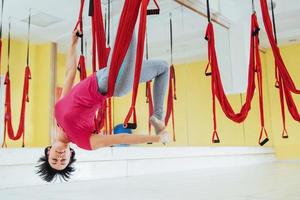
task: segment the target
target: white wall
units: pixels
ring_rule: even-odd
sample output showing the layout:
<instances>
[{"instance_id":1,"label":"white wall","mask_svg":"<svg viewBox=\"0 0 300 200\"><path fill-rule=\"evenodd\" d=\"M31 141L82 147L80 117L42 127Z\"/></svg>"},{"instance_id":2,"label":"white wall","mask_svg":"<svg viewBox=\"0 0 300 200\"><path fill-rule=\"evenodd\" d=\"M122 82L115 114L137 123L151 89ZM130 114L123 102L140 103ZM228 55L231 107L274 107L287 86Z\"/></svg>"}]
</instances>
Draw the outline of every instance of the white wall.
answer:
<instances>
[{"instance_id":1,"label":"white wall","mask_svg":"<svg viewBox=\"0 0 300 200\"><path fill-rule=\"evenodd\" d=\"M217 24L214 24L215 36L215 43L218 62L219 66L219 71L220 69L222 83L226 94L229 94L234 92L233 88L233 79L231 55L231 43L229 35L229 30L226 29Z\"/></svg>"}]
</instances>

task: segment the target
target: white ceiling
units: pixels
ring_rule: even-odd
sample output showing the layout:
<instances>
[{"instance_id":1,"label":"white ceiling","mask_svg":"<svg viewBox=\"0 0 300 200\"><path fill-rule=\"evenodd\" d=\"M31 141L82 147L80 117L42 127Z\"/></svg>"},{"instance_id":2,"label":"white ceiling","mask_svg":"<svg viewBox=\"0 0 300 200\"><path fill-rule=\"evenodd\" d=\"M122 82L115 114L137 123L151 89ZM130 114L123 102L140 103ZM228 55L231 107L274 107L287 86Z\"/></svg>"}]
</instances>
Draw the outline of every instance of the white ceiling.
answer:
<instances>
[{"instance_id":1,"label":"white ceiling","mask_svg":"<svg viewBox=\"0 0 300 200\"><path fill-rule=\"evenodd\" d=\"M203 38L207 22L205 18L185 8L178 4L173 0L159 0L162 13L158 16L152 16L148 18L148 30L150 53L150 57L163 57L169 60L169 13L172 11L174 31L174 58L179 61L203 58L206 54L206 42ZM67 48L71 31L73 30L78 14L80 0L5 0L4 11L4 36L7 36L8 20L11 15L12 19L12 37L24 39L27 38L27 24L21 21L28 16L29 8L32 8L32 15L40 12L52 15L62 20L61 21L48 27L40 27L32 25L31 38L32 42L37 43L42 43L52 41L58 43L60 52L65 52ZM277 5L275 10L276 15L279 43L286 43L292 40L296 40L300 41L300 0L275 0ZM249 16L251 12L251 0L211 0L212 4L220 1L217 9L213 10L227 23L234 23L244 21L245 25L250 23L243 16ZM124 0L112 0L112 21L113 27L116 27L119 14L121 11ZM88 4L89 0L86 0L85 13L85 35L87 39L87 43L90 44L90 22L87 16ZM186 0L192 3L200 5L205 13L205 0ZM262 35L262 43L266 48L268 44L266 37ZM104 7L105 9L108 0L103 0ZM259 0L255 0L257 8L259 8ZM257 9L259 14L261 9ZM113 33L116 28L112 28ZM263 26L260 19L261 27Z\"/></svg>"}]
</instances>

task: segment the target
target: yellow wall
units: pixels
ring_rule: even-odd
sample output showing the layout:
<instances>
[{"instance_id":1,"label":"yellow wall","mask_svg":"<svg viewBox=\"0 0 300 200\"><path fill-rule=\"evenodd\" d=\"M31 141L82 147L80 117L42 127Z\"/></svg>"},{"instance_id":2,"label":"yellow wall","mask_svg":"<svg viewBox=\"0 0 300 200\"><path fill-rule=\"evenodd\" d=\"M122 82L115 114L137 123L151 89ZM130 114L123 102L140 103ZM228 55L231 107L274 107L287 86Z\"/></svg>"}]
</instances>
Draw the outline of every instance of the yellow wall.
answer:
<instances>
[{"instance_id":1,"label":"yellow wall","mask_svg":"<svg viewBox=\"0 0 300 200\"><path fill-rule=\"evenodd\" d=\"M295 121L291 116L288 111L286 105L286 120L287 130L289 135L289 139L281 139L282 130L282 126L279 96L278 91L274 86L275 81L274 74L274 61L272 51L268 49L266 56L266 61L268 67L266 71L269 78L268 82L270 97L273 101L269 101L271 110L271 116L273 135L274 144L277 154L278 158L283 159L300 159L300 136L299 132L300 128L300 123ZM300 80L299 76L300 68L300 58L299 54L300 50L300 44L292 45L280 47L281 53L287 68L297 87L300 88ZM296 105L299 105L300 100L299 95L294 95Z\"/></svg>"}]
</instances>

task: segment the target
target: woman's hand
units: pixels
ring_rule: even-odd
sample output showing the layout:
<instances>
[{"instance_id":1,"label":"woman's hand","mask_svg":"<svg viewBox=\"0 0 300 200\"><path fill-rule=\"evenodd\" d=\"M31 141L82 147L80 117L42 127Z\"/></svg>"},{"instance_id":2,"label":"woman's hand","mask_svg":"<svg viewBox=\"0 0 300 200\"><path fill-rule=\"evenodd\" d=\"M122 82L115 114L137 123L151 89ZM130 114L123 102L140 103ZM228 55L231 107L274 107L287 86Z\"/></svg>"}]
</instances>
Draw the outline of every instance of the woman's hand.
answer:
<instances>
[{"instance_id":1,"label":"woman's hand","mask_svg":"<svg viewBox=\"0 0 300 200\"><path fill-rule=\"evenodd\" d=\"M82 33L79 29L78 27L77 29L76 29L72 32L71 45L73 46L77 46L78 40L79 36L78 38L77 33L82 34Z\"/></svg>"}]
</instances>

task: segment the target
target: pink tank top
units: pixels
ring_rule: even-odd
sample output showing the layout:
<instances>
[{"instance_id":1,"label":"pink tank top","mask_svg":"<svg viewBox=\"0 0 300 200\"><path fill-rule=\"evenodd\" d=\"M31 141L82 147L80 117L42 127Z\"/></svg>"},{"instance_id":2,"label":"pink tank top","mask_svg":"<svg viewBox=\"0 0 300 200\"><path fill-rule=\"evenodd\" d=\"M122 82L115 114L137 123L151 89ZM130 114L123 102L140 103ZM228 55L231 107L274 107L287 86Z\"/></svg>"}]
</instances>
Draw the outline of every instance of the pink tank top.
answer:
<instances>
[{"instance_id":1,"label":"pink tank top","mask_svg":"<svg viewBox=\"0 0 300 200\"><path fill-rule=\"evenodd\" d=\"M92 150L90 143L90 137L95 130L95 126L94 119L97 109L101 107L107 96L102 96L98 90L98 86L97 79L95 73L73 87L70 92L57 102L55 106L55 116L57 123L64 131L71 142L76 144L79 147L88 150Z\"/></svg>"}]
</instances>

